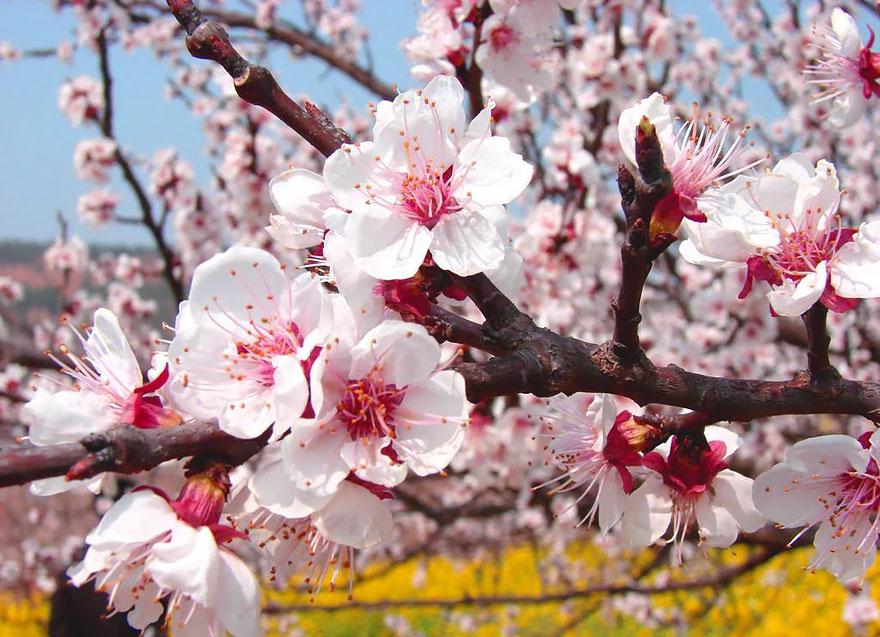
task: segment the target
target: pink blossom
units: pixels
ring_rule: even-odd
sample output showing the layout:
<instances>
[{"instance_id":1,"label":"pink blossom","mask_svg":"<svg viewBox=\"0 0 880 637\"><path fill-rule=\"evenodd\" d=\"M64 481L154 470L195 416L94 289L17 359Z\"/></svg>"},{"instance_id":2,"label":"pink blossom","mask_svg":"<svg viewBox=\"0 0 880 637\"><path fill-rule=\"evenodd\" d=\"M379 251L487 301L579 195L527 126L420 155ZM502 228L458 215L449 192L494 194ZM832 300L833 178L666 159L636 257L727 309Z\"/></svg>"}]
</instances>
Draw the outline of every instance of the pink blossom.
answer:
<instances>
[{"instance_id":1,"label":"pink blossom","mask_svg":"<svg viewBox=\"0 0 880 637\"><path fill-rule=\"evenodd\" d=\"M80 196L77 203L77 213L79 218L93 227L98 228L115 218L116 208L120 201L119 197L110 193L107 189L97 189Z\"/></svg>"},{"instance_id":2,"label":"pink blossom","mask_svg":"<svg viewBox=\"0 0 880 637\"><path fill-rule=\"evenodd\" d=\"M112 167L116 161L115 155L117 147L115 141L108 139L88 139L79 141L75 148L73 158L74 170L80 179L98 182L106 182L108 178L107 169Z\"/></svg>"},{"instance_id":3,"label":"pink blossom","mask_svg":"<svg viewBox=\"0 0 880 637\"><path fill-rule=\"evenodd\" d=\"M863 581L867 569L874 561L880 525L880 470L877 463L880 458L880 434L864 435L858 439L843 435L827 435L803 440L794 444L787 452L784 461L757 477L754 487L754 501L760 511L770 519L786 527L808 527L818 525L814 540L815 554L811 566L825 568L842 581Z\"/></svg>"},{"instance_id":4,"label":"pink blossom","mask_svg":"<svg viewBox=\"0 0 880 637\"><path fill-rule=\"evenodd\" d=\"M81 125L85 120L97 120L103 108L103 91L101 83L88 76L79 76L65 82L59 90L58 99L58 105L61 110L75 126Z\"/></svg>"}]
</instances>

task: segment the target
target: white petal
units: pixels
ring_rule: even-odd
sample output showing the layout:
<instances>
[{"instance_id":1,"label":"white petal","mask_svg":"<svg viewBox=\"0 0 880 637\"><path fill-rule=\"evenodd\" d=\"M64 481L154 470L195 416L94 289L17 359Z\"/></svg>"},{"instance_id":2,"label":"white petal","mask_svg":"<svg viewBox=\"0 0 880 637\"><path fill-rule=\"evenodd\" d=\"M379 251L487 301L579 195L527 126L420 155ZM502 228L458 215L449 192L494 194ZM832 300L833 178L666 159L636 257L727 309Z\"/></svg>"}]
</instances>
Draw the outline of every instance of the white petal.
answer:
<instances>
[{"instance_id":1,"label":"white petal","mask_svg":"<svg viewBox=\"0 0 880 637\"><path fill-rule=\"evenodd\" d=\"M667 529L672 518L672 501L669 495L669 490L656 475L650 475L642 485L628 496L621 522L620 532L622 537L635 547L647 546L653 543L663 535Z\"/></svg>"},{"instance_id":2,"label":"white petal","mask_svg":"<svg viewBox=\"0 0 880 637\"><path fill-rule=\"evenodd\" d=\"M633 168L637 165L635 154L635 144L636 130L641 121L642 117L647 117L654 126L663 150L664 160L667 165L675 159L676 153L673 134L671 113L664 96L656 92L647 98L641 100L631 107L626 109L621 113L618 124L618 136L621 147L626 159Z\"/></svg>"},{"instance_id":3,"label":"white petal","mask_svg":"<svg viewBox=\"0 0 880 637\"><path fill-rule=\"evenodd\" d=\"M234 345L227 333L214 326L201 326L193 324L178 329L169 347L168 355L172 376L169 386L174 404L193 417L207 420L215 418L224 407L230 395L237 395L242 391L234 374L226 370L226 365L218 364ZM185 311L182 307L178 322Z\"/></svg>"},{"instance_id":4,"label":"white petal","mask_svg":"<svg viewBox=\"0 0 880 637\"><path fill-rule=\"evenodd\" d=\"M849 436L836 434L815 437L800 441L793 445L786 453L785 464L793 470L824 476L832 476L855 470L860 472L866 469L869 458L869 453L856 439Z\"/></svg>"},{"instance_id":5,"label":"white petal","mask_svg":"<svg viewBox=\"0 0 880 637\"><path fill-rule=\"evenodd\" d=\"M437 128L445 134L452 135L451 131L458 135L464 132L466 117L465 111L463 106L464 92L462 85L456 78L444 75L438 75L429 82L422 92L422 104L426 99L434 104L431 110L436 116Z\"/></svg>"},{"instance_id":6,"label":"white petal","mask_svg":"<svg viewBox=\"0 0 880 637\"><path fill-rule=\"evenodd\" d=\"M393 526L393 519L387 504L365 489L347 481L342 483L335 497L325 508L311 517L315 526L328 540L359 549L370 547L381 542L390 536Z\"/></svg>"},{"instance_id":7,"label":"white petal","mask_svg":"<svg viewBox=\"0 0 880 637\"><path fill-rule=\"evenodd\" d=\"M428 228L398 213L375 206L368 209L354 212L350 215L345 228L345 244L347 252L352 256L357 266L372 276L379 279L405 279L414 275L423 261L431 244L432 234Z\"/></svg>"},{"instance_id":8,"label":"white petal","mask_svg":"<svg viewBox=\"0 0 880 637\"><path fill-rule=\"evenodd\" d=\"M126 494L106 512L99 523L86 537L86 543L102 549L113 549L146 542L164 534L178 523L178 518L166 500L150 490L141 490Z\"/></svg>"},{"instance_id":9,"label":"white petal","mask_svg":"<svg viewBox=\"0 0 880 637\"><path fill-rule=\"evenodd\" d=\"M141 385L143 380L139 364L126 336L120 326L117 318L109 309L101 308L94 312L94 325L84 345L90 361L95 367L104 382L111 384L121 395L126 396L131 393L132 389Z\"/></svg>"},{"instance_id":10,"label":"white petal","mask_svg":"<svg viewBox=\"0 0 880 637\"><path fill-rule=\"evenodd\" d=\"M782 316L794 317L799 316L808 310L819 300L827 286L827 262L823 261L817 267L815 271L807 274L795 285L790 279L786 279L782 286L774 287L767 295L770 305L776 313Z\"/></svg>"},{"instance_id":11,"label":"white petal","mask_svg":"<svg viewBox=\"0 0 880 637\"><path fill-rule=\"evenodd\" d=\"M824 522L817 530L814 540L814 544L818 553L825 556L820 566L831 572L842 582L848 582L861 583L865 576L867 568L874 562L876 551L876 530L871 533L873 537L863 549L859 550L848 534L838 535L837 529L828 522ZM864 516L855 529L855 537L863 537L872 523L868 516Z\"/></svg>"},{"instance_id":12,"label":"white petal","mask_svg":"<svg viewBox=\"0 0 880 637\"><path fill-rule=\"evenodd\" d=\"M462 146L476 139L483 139L490 136L491 113L495 106L495 102L490 99L488 105L483 108L471 122L468 127L463 140Z\"/></svg>"},{"instance_id":13,"label":"white petal","mask_svg":"<svg viewBox=\"0 0 880 637\"><path fill-rule=\"evenodd\" d=\"M331 232L326 235L324 246L324 256L330 264L333 277L340 292L349 305L359 327L363 331L370 329L380 320L385 307L383 298L373 293L377 280L355 265L353 258L346 252L344 236L335 232Z\"/></svg>"},{"instance_id":14,"label":"white petal","mask_svg":"<svg viewBox=\"0 0 880 637\"><path fill-rule=\"evenodd\" d=\"M250 487L259 505L274 513L290 519L302 518L312 514L327 504L334 494L320 494L311 490L298 488L289 476L282 461L275 461L259 468L250 481Z\"/></svg>"},{"instance_id":15,"label":"white petal","mask_svg":"<svg viewBox=\"0 0 880 637\"><path fill-rule=\"evenodd\" d=\"M801 182L798 188L791 216L791 222L794 227L825 228L837 210L841 194L836 171L833 165L823 159L816 164L815 175L811 179ZM812 215L807 219L808 211Z\"/></svg>"},{"instance_id":16,"label":"white petal","mask_svg":"<svg viewBox=\"0 0 880 637\"><path fill-rule=\"evenodd\" d=\"M274 385L271 399L275 406L276 416L276 424L273 430L273 436L279 436L288 429L300 418L308 402L309 394L308 384L299 357L292 355L273 357L274 374L273 375Z\"/></svg>"},{"instance_id":17,"label":"white petal","mask_svg":"<svg viewBox=\"0 0 880 637\"><path fill-rule=\"evenodd\" d=\"M738 525L744 532L751 533L764 526L766 519L756 508L752 500L754 480L726 468L718 473L711 483L714 491L714 504L725 508L732 514Z\"/></svg>"},{"instance_id":18,"label":"white petal","mask_svg":"<svg viewBox=\"0 0 880 637\"><path fill-rule=\"evenodd\" d=\"M309 427L302 425L295 428L282 442L282 453L285 469L297 488L311 492L318 496L324 496L334 493L349 472L349 465L341 458L340 451L348 435L343 431L337 431L333 434L329 433L329 425Z\"/></svg>"},{"instance_id":19,"label":"white petal","mask_svg":"<svg viewBox=\"0 0 880 637\"><path fill-rule=\"evenodd\" d=\"M387 487L396 486L405 480L407 473L407 465L399 462L394 462L388 455L381 453L381 449L385 448L390 440L364 446L361 440L350 440L343 445L340 454L354 473L360 478L369 482Z\"/></svg>"},{"instance_id":20,"label":"white petal","mask_svg":"<svg viewBox=\"0 0 880 637\"><path fill-rule=\"evenodd\" d=\"M435 370L440 360L440 347L423 326L396 320L386 320L368 332L351 351L352 360L349 378L355 380L367 377L377 364L381 365L383 382L387 385L393 384L399 389L410 385L415 386L427 380Z\"/></svg>"},{"instance_id":21,"label":"white petal","mask_svg":"<svg viewBox=\"0 0 880 637\"><path fill-rule=\"evenodd\" d=\"M261 610L261 591L253 574L247 565L239 558L227 551L219 551L220 560L218 576L221 583L217 595L216 610L225 629L235 637L257 637L263 634L260 624Z\"/></svg>"},{"instance_id":22,"label":"white petal","mask_svg":"<svg viewBox=\"0 0 880 637\"><path fill-rule=\"evenodd\" d=\"M479 213L463 210L456 213L443 216L433 229L433 240L430 247L432 257L440 268L462 276L467 276L495 269L501 264L505 254L505 246L495 227Z\"/></svg>"},{"instance_id":23,"label":"white petal","mask_svg":"<svg viewBox=\"0 0 880 637\"><path fill-rule=\"evenodd\" d=\"M375 144L370 141L353 145L345 144L328 158L324 164L323 175L326 184L337 203L345 209L362 211L371 207L365 186L369 184L371 188L370 193L385 199L390 198L394 202L395 190L380 162L377 161Z\"/></svg>"},{"instance_id":24,"label":"white petal","mask_svg":"<svg viewBox=\"0 0 880 637\"><path fill-rule=\"evenodd\" d=\"M161 587L167 590L180 591L202 605L210 607L215 605L220 586L218 576L220 571L219 550L211 530L204 526L196 529L181 521L172 528L171 537L166 541L155 544L144 568Z\"/></svg>"},{"instance_id":25,"label":"white petal","mask_svg":"<svg viewBox=\"0 0 880 637\"><path fill-rule=\"evenodd\" d=\"M695 505L696 520L699 526L701 539L710 546L723 548L731 545L735 542L738 535L738 526L730 512L722 506L714 505L710 497L704 493L697 501Z\"/></svg>"},{"instance_id":26,"label":"white petal","mask_svg":"<svg viewBox=\"0 0 880 637\"><path fill-rule=\"evenodd\" d=\"M764 209L757 208L752 196L763 193L764 199L782 199L785 193L779 193L775 186L790 186L791 196L794 192L793 181L766 174L758 182L742 180L746 185L735 192L712 191L711 196L704 196L698 199L700 209L707 217L708 223L687 222L688 235L694 240L699 250L708 256L731 261L746 261L754 252L754 248L772 248L780 243L779 231L765 214ZM789 202L781 205L794 205Z\"/></svg>"},{"instance_id":27,"label":"white petal","mask_svg":"<svg viewBox=\"0 0 880 637\"><path fill-rule=\"evenodd\" d=\"M828 118L829 123L834 127L839 128L843 128L851 126L857 122L863 115L867 102L864 97L860 87L854 85L851 89L836 97L833 102Z\"/></svg>"},{"instance_id":28,"label":"white petal","mask_svg":"<svg viewBox=\"0 0 880 637\"><path fill-rule=\"evenodd\" d=\"M262 385L255 380L244 379L238 382L235 395L227 394L223 396L227 401L219 415L218 422L220 429L231 435L239 438L248 439L254 438L262 434L276 419L276 409L272 399L272 388Z\"/></svg>"},{"instance_id":29,"label":"white petal","mask_svg":"<svg viewBox=\"0 0 880 637\"><path fill-rule=\"evenodd\" d=\"M815 484L810 480L810 474L792 470L782 462L755 478L752 494L755 507L768 519L788 527L814 524L827 516L824 503L820 499L826 501L833 498L828 494L828 487Z\"/></svg>"},{"instance_id":30,"label":"white petal","mask_svg":"<svg viewBox=\"0 0 880 637\"><path fill-rule=\"evenodd\" d=\"M174 630L173 637L203 637L206 635L218 634L221 629L218 625L217 618L212 610L200 605L195 605L192 611L187 610L187 614L190 618L182 626L178 623L174 623Z\"/></svg>"},{"instance_id":31,"label":"white petal","mask_svg":"<svg viewBox=\"0 0 880 637\"><path fill-rule=\"evenodd\" d=\"M275 319L278 314L278 300L288 291L289 285L278 260L268 252L254 248L237 246L211 258L197 267L193 275L189 306L193 318L198 325L216 326L231 334L247 337L250 321L260 322L264 319Z\"/></svg>"},{"instance_id":32,"label":"white petal","mask_svg":"<svg viewBox=\"0 0 880 637\"><path fill-rule=\"evenodd\" d=\"M448 465L463 443L466 429L463 425L467 416L467 405L464 396L464 381L460 374L448 369L437 374L431 381L409 391L398 410L405 422L415 420L416 424L397 423L397 437L393 445L410 468L418 475L426 475L440 471ZM428 418L437 422L430 424L418 424L418 421Z\"/></svg>"},{"instance_id":33,"label":"white petal","mask_svg":"<svg viewBox=\"0 0 880 637\"><path fill-rule=\"evenodd\" d=\"M807 156L802 153L793 153L777 163L772 170L772 174L784 177L797 183L811 179L815 174L815 168L813 163Z\"/></svg>"},{"instance_id":34,"label":"white petal","mask_svg":"<svg viewBox=\"0 0 880 637\"><path fill-rule=\"evenodd\" d=\"M78 587L85 583L95 573L108 569L116 559L115 553L111 549L103 550L93 547L89 547L82 561L73 565L67 570L67 574L70 578L73 584Z\"/></svg>"},{"instance_id":35,"label":"white petal","mask_svg":"<svg viewBox=\"0 0 880 637\"><path fill-rule=\"evenodd\" d=\"M459 184L453 194L458 201L466 205L470 202L479 206L502 205L509 203L519 196L530 183L534 168L523 160L522 156L513 152L507 138L495 136L485 139L476 139L468 143L460 152L453 171L453 182Z\"/></svg>"},{"instance_id":36,"label":"white petal","mask_svg":"<svg viewBox=\"0 0 880 637\"><path fill-rule=\"evenodd\" d=\"M832 28L836 34L841 44L840 55L851 58L857 58L862 47L862 44L857 26L853 18L846 12L837 6L832 12L831 21Z\"/></svg>"},{"instance_id":37,"label":"white petal","mask_svg":"<svg viewBox=\"0 0 880 637\"><path fill-rule=\"evenodd\" d=\"M293 249L303 248L321 244L324 232L324 210L336 205L325 183L323 177L311 171L302 169L293 169L285 172L272 179L269 184L269 192L273 203L280 214L270 216L271 226L267 229L272 236L286 247Z\"/></svg>"},{"instance_id":38,"label":"white petal","mask_svg":"<svg viewBox=\"0 0 880 637\"><path fill-rule=\"evenodd\" d=\"M51 445L69 442L75 442L90 434L103 432L111 428L115 423L115 412L111 410L106 397L87 391L61 391L53 392L40 387L32 398L22 409L23 420L29 425L29 438L31 443L38 446Z\"/></svg>"},{"instance_id":39,"label":"white petal","mask_svg":"<svg viewBox=\"0 0 880 637\"><path fill-rule=\"evenodd\" d=\"M622 519L627 501L627 495L624 490L622 480L618 471L612 470L605 478L598 496L598 522L600 530L603 535L607 534L610 529Z\"/></svg>"},{"instance_id":40,"label":"white petal","mask_svg":"<svg viewBox=\"0 0 880 637\"><path fill-rule=\"evenodd\" d=\"M839 250L831 268L831 284L838 295L849 298L880 298L880 220L875 220L860 225L859 229L852 242L847 243Z\"/></svg>"},{"instance_id":41,"label":"white petal","mask_svg":"<svg viewBox=\"0 0 880 637\"><path fill-rule=\"evenodd\" d=\"M420 156L428 159L442 172L451 165L455 157L455 137L438 120L438 112L431 108L429 98L417 96L414 91L409 91L395 99L394 108L394 118L379 130L374 130L375 151L385 169L401 174L407 173L415 166L412 159L412 148L416 147ZM461 103L455 105L448 102L444 105L439 104L444 112L443 117L449 118L455 108L462 109ZM459 125L464 126L463 110Z\"/></svg>"},{"instance_id":42,"label":"white petal","mask_svg":"<svg viewBox=\"0 0 880 637\"><path fill-rule=\"evenodd\" d=\"M139 630L143 630L148 626L158 621L165 610L161 602L155 601L156 587L153 583L143 590L139 591L139 596L135 602L134 607L126 616L127 621L131 627ZM137 582L132 582L131 586L137 585Z\"/></svg>"},{"instance_id":43,"label":"white petal","mask_svg":"<svg viewBox=\"0 0 880 637\"><path fill-rule=\"evenodd\" d=\"M83 487L96 494L101 492L103 478L108 474L102 473L91 479L83 480L68 480L63 476L38 480L31 482L29 486L29 490L33 495L42 496L49 496L54 495Z\"/></svg>"}]
</instances>

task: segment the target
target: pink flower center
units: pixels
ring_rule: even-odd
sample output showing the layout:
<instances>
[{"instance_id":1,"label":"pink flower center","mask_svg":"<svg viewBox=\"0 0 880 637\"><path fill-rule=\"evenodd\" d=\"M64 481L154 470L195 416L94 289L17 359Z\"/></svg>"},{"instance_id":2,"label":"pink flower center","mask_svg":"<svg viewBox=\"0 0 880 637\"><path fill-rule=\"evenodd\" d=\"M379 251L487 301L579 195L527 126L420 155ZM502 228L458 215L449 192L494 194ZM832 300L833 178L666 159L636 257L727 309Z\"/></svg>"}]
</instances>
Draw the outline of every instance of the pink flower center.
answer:
<instances>
[{"instance_id":1,"label":"pink flower center","mask_svg":"<svg viewBox=\"0 0 880 637\"><path fill-rule=\"evenodd\" d=\"M696 221L705 221L705 216L697 210L693 201L709 187L724 179L728 179L754 166L764 160L759 160L734 169L748 148L744 140L749 127L744 127L725 150L730 132L731 119L724 117L716 129L711 113L707 113L701 124L697 123L698 115L695 108L693 116L677 133L675 143L678 154L668 167L672 176L675 192L688 203L682 211L685 216Z\"/></svg>"},{"instance_id":2,"label":"pink flower center","mask_svg":"<svg viewBox=\"0 0 880 637\"><path fill-rule=\"evenodd\" d=\"M747 263L748 269L745 284L738 298L746 298L751 290L754 279L765 281L773 285L781 285L786 278L796 282L814 271L820 263L830 261L842 246L852 241L857 231L840 227L838 215L830 216L819 210L808 209L797 226L790 215L765 212L779 233L780 241L774 248L759 249L757 255L750 258ZM847 304L834 303L836 296L828 293L828 306L835 311L842 311L848 308ZM831 223L832 219L839 222L835 228Z\"/></svg>"},{"instance_id":3,"label":"pink flower center","mask_svg":"<svg viewBox=\"0 0 880 637\"><path fill-rule=\"evenodd\" d=\"M396 435L393 414L404 398L405 389L399 389L393 384L386 385L380 374L380 370L374 367L366 377L349 382L342 397L337 405L338 418L346 428L352 440L386 437L394 438Z\"/></svg>"},{"instance_id":4,"label":"pink flower center","mask_svg":"<svg viewBox=\"0 0 880 637\"><path fill-rule=\"evenodd\" d=\"M507 24L502 24L490 32L488 38L490 45L495 52L501 52L517 43L518 39L518 35L516 31Z\"/></svg>"},{"instance_id":5,"label":"pink flower center","mask_svg":"<svg viewBox=\"0 0 880 637\"><path fill-rule=\"evenodd\" d=\"M405 175L399 187L399 194L398 208L404 215L430 228L434 227L443 215L460 211L462 207L451 195L451 185L452 169L450 168L441 173L429 160L422 170ZM405 146L409 148L408 142L404 142Z\"/></svg>"},{"instance_id":6,"label":"pink flower center","mask_svg":"<svg viewBox=\"0 0 880 637\"><path fill-rule=\"evenodd\" d=\"M287 325L254 327L253 331L256 337L252 342L246 342L240 341L236 342L236 357L225 356L231 363L232 367L227 367L227 371L233 372L235 367L243 374L247 370L247 376L264 386L269 387L274 386L274 371L273 358L278 356L295 355L302 343L299 327L291 320Z\"/></svg>"},{"instance_id":7,"label":"pink flower center","mask_svg":"<svg viewBox=\"0 0 880 637\"><path fill-rule=\"evenodd\" d=\"M876 461L872 459L865 471L852 470L842 474L826 477L813 474L807 487L818 488L828 495L820 495L818 499L828 513L827 522L831 527L831 545L817 546L816 558L811 566L817 567L839 550L851 552L855 555L866 554L875 542L880 531L880 475ZM820 486L823 481L826 486Z\"/></svg>"}]
</instances>

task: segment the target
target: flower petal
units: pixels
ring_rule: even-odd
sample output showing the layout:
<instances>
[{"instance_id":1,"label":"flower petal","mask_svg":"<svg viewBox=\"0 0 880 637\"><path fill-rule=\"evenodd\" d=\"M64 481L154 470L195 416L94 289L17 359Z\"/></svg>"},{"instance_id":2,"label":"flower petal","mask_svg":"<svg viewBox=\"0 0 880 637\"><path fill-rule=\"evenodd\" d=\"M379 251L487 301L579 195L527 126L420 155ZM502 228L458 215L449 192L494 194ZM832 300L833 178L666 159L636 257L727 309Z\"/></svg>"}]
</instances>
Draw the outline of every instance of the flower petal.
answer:
<instances>
[{"instance_id":1,"label":"flower petal","mask_svg":"<svg viewBox=\"0 0 880 637\"><path fill-rule=\"evenodd\" d=\"M250 480L250 487L259 505L278 515L291 519L303 518L322 508L332 499L333 494L321 494L309 489L300 489L291 479L282 461L277 461L261 466Z\"/></svg>"},{"instance_id":2,"label":"flower petal","mask_svg":"<svg viewBox=\"0 0 880 637\"><path fill-rule=\"evenodd\" d=\"M519 196L530 183L533 173L533 167L524 160L521 155L513 152L509 141L506 137L494 136L484 139L476 139L467 143L460 151L453 171L453 180L461 179L453 195L461 203L469 202L478 206L503 205L509 203Z\"/></svg>"},{"instance_id":3,"label":"flower petal","mask_svg":"<svg viewBox=\"0 0 880 637\"><path fill-rule=\"evenodd\" d=\"M839 250L831 268L831 285L839 295L849 298L880 298L880 219L861 224L852 242L847 243Z\"/></svg>"},{"instance_id":4,"label":"flower petal","mask_svg":"<svg viewBox=\"0 0 880 637\"><path fill-rule=\"evenodd\" d=\"M22 407L22 418L29 426L29 439L31 443L38 446L51 445L69 442L77 442L87 435L107 431L115 424L114 410L110 410L107 397L88 391L60 391L54 392L39 387L31 400Z\"/></svg>"},{"instance_id":5,"label":"flower petal","mask_svg":"<svg viewBox=\"0 0 880 637\"><path fill-rule=\"evenodd\" d=\"M647 480L627 498L621 522L620 532L622 537L635 547L648 546L660 538L666 531L672 518L672 501L669 495L669 491L660 478L655 475L650 475Z\"/></svg>"},{"instance_id":6,"label":"flower petal","mask_svg":"<svg viewBox=\"0 0 880 637\"><path fill-rule=\"evenodd\" d=\"M311 492L318 496L333 494L349 473L349 466L340 455L342 446L347 438L344 432L329 433L329 425L301 425L294 428L281 444L282 454L285 470L298 489Z\"/></svg>"},{"instance_id":7,"label":"flower petal","mask_svg":"<svg viewBox=\"0 0 880 637\"><path fill-rule=\"evenodd\" d=\"M228 551L220 550L219 555L220 559L218 573L218 577L221 584L217 592L216 609L223 627L235 637L255 637L263 633L260 626L261 608L261 592L255 577L248 566L240 559Z\"/></svg>"},{"instance_id":8,"label":"flower petal","mask_svg":"<svg viewBox=\"0 0 880 637\"><path fill-rule=\"evenodd\" d=\"M785 465L794 470L811 474L815 473L821 476L833 476L853 470L864 471L868 464L869 454L856 439L845 435L834 434L810 438L797 442L786 452Z\"/></svg>"},{"instance_id":9,"label":"flower petal","mask_svg":"<svg viewBox=\"0 0 880 637\"><path fill-rule=\"evenodd\" d=\"M268 252L255 248L236 246L211 258L198 266L193 275L189 306L194 320L200 326L218 327L231 335L248 337L251 320L259 324L263 319L274 319L278 315L278 300L288 291L289 284L278 260Z\"/></svg>"},{"instance_id":10,"label":"flower petal","mask_svg":"<svg viewBox=\"0 0 880 637\"><path fill-rule=\"evenodd\" d=\"M443 216L433 230L433 238L430 248L433 259L440 268L462 276L467 276L492 270L498 267L504 259L505 246L494 225L479 213L463 210L456 213Z\"/></svg>"},{"instance_id":11,"label":"flower petal","mask_svg":"<svg viewBox=\"0 0 880 637\"><path fill-rule=\"evenodd\" d=\"M357 265L371 276L384 280L405 279L413 276L421 265L431 244L432 234L428 228L398 213L373 205L370 209L351 212L345 227L345 247Z\"/></svg>"},{"instance_id":12,"label":"flower petal","mask_svg":"<svg viewBox=\"0 0 880 637\"><path fill-rule=\"evenodd\" d=\"M178 518L164 498L149 490L132 491L118 500L104 515L98 524L86 537L87 543L100 549L115 549L149 541L167 532L178 523Z\"/></svg>"},{"instance_id":13,"label":"flower petal","mask_svg":"<svg viewBox=\"0 0 880 637\"><path fill-rule=\"evenodd\" d=\"M827 273L827 262L823 261L817 267L815 271L807 274L795 285L791 279L786 279L782 286L775 287L767 293L767 297L773 310L779 315L793 317L799 316L810 309L821 297L827 285L828 278Z\"/></svg>"},{"instance_id":14,"label":"flower petal","mask_svg":"<svg viewBox=\"0 0 880 637\"><path fill-rule=\"evenodd\" d=\"M154 545L144 568L161 587L167 590L180 591L202 605L210 607L215 605L220 586L218 578L220 570L219 551L211 529L205 526L194 528L183 522L178 522L172 529L171 536L168 540Z\"/></svg>"},{"instance_id":15,"label":"flower petal","mask_svg":"<svg viewBox=\"0 0 880 637\"><path fill-rule=\"evenodd\" d=\"M714 503L726 509L732 514L738 525L744 532L751 533L758 530L766 523L766 519L756 508L752 499L754 480L729 469L724 469L717 474L712 483L714 493Z\"/></svg>"},{"instance_id":16,"label":"flower petal","mask_svg":"<svg viewBox=\"0 0 880 637\"><path fill-rule=\"evenodd\" d=\"M349 378L355 380L367 377L376 365L381 365L383 380L386 386L393 384L399 389L409 386L416 386L426 381L435 371L440 359L440 347L423 326L396 320L386 320L368 332L351 351L352 360Z\"/></svg>"},{"instance_id":17,"label":"flower petal","mask_svg":"<svg viewBox=\"0 0 880 637\"><path fill-rule=\"evenodd\" d=\"M758 476L754 483L752 494L755 507L768 519L788 527L814 524L826 517L825 502L830 498L828 486L812 482L809 475L792 469L781 462L774 467Z\"/></svg>"},{"instance_id":18,"label":"flower petal","mask_svg":"<svg viewBox=\"0 0 880 637\"><path fill-rule=\"evenodd\" d=\"M94 323L85 344L89 360L98 372L103 382L109 383L119 395L126 396L142 384L143 380L139 364L125 334L120 327L117 317L108 309L100 308L94 312Z\"/></svg>"},{"instance_id":19,"label":"flower petal","mask_svg":"<svg viewBox=\"0 0 880 637\"><path fill-rule=\"evenodd\" d=\"M328 505L312 516L313 524L328 540L359 549L371 547L389 538L393 528L393 519L388 505L367 490L348 481L341 483L336 495Z\"/></svg>"}]
</instances>

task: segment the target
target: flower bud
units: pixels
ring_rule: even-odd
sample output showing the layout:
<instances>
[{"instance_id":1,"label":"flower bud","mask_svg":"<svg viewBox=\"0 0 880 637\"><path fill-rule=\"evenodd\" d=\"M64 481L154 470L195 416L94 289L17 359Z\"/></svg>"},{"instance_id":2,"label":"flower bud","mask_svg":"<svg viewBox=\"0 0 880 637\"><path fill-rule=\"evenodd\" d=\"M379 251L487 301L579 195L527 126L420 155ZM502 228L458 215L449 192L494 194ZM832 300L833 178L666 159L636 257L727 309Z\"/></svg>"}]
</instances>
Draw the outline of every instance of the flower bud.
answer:
<instances>
[{"instance_id":1,"label":"flower bud","mask_svg":"<svg viewBox=\"0 0 880 637\"><path fill-rule=\"evenodd\" d=\"M228 476L228 467L221 464L213 464L206 467L204 471L188 476L178 496L172 504L172 506L178 517L194 527L210 526L218 523L230 489L231 483Z\"/></svg>"}]
</instances>

